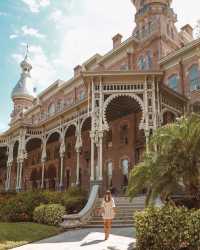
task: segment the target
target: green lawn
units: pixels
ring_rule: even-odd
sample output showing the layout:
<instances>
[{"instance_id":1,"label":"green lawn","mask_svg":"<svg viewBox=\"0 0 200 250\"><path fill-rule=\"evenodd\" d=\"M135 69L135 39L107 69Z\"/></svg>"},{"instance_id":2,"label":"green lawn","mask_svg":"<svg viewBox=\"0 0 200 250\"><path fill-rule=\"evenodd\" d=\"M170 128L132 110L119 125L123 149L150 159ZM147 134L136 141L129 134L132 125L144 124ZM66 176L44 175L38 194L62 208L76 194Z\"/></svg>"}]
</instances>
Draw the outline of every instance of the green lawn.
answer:
<instances>
[{"instance_id":1,"label":"green lawn","mask_svg":"<svg viewBox=\"0 0 200 250\"><path fill-rule=\"evenodd\" d=\"M32 223L26 222L28 223L0 223L0 250L9 249L32 242L37 241L57 234L62 231L61 230L60 228L52 226L49 226Z\"/></svg>"}]
</instances>

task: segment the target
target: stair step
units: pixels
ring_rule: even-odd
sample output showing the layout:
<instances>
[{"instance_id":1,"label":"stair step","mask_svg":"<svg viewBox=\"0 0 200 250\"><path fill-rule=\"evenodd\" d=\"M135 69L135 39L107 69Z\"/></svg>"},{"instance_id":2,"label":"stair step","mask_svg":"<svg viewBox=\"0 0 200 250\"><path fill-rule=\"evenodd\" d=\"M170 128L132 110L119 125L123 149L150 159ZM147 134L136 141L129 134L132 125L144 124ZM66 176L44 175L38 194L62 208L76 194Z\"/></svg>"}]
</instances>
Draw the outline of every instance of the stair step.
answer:
<instances>
[{"instance_id":1,"label":"stair step","mask_svg":"<svg viewBox=\"0 0 200 250\"><path fill-rule=\"evenodd\" d=\"M113 220L112 225L112 227L133 227L134 223L134 213L138 212L143 210L145 206L145 197L143 196L141 197L137 197L131 201L126 197L114 197L115 202L116 206L116 216ZM84 225L85 228L103 228L103 221L101 216L94 210L95 211L88 222L87 225ZM98 200L96 204L96 208L102 207L101 206L102 202L102 198Z\"/></svg>"},{"instance_id":2,"label":"stair step","mask_svg":"<svg viewBox=\"0 0 200 250\"><path fill-rule=\"evenodd\" d=\"M128 227L126 228L131 227L132 228L133 227L133 223L131 224L114 224L113 223L112 228L125 228ZM103 228L103 224L98 224L94 225L86 224L88 225L84 225L83 228Z\"/></svg>"},{"instance_id":3,"label":"stair step","mask_svg":"<svg viewBox=\"0 0 200 250\"><path fill-rule=\"evenodd\" d=\"M113 219L117 219L122 220L122 219L125 220L129 219L133 219L135 217L132 215L128 215L130 216L117 216ZM89 221L98 220L102 220L102 217L91 217L89 220Z\"/></svg>"},{"instance_id":4,"label":"stair step","mask_svg":"<svg viewBox=\"0 0 200 250\"><path fill-rule=\"evenodd\" d=\"M131 224L132 223L133 225L134 220L133 222L133 218L132 220L113 220L112 224ZM103 223L102 220L99 220L95 221L89 221L89 224L102 224Z\"/></svg>"}]
</instances>

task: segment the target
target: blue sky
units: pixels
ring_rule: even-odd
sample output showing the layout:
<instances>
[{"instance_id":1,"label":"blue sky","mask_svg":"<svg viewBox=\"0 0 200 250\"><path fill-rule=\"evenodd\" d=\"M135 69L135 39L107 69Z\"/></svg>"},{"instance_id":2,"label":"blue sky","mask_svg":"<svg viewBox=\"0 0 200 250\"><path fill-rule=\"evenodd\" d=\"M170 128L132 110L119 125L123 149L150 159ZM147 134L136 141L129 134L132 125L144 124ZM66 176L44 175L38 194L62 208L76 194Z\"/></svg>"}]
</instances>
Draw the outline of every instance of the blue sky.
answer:
<instances>
[{"instance_id":1,"label":"blue sky","mask_svg":"<svg viewBox=\"0 0 200 250\"><path fill-rule=\"evenodd\" d=\"M19 64L24 56L26 44L29 43L30 56L33 67L32 73L33 83L39 92L58 79L68 80L72 75L73 69L77 64L82 63L91 56L97 53L104 53L112 48L112 37L119 32L126 38L130 35L134 27L134 9L130 0L0 0L0 132L5 130L9 121L9 117L12 110L12 102L10 96L12 89L18 81L20 74L20 69ZM180 27L187 23L191 23L194 27L196 22L200 17L199 11L200 7L200 0L174 0L173 6L178 16L179 21L177 26Z\"/></svg>"}]
</instances>

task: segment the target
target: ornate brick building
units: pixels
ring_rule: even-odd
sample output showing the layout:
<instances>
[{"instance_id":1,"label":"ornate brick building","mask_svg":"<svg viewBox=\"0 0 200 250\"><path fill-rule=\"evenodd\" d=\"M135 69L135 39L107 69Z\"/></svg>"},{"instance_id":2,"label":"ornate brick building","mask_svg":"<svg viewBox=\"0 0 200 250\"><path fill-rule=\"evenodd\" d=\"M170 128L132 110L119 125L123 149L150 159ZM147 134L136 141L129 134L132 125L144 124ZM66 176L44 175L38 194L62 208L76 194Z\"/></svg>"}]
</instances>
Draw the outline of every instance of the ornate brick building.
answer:
<instances>
[{"instance_id":1,"label":"ornate brick building","mask_svg":"<svg viewBox=\"0 0 200 250\"><path fill-rule=\"evenodd\" d=\"M64 190L73 185L79 185L87 189L95 182L101 182L104 190L112 185L120 192L127 184L127 177L130 170L140 160L145 147L148 151L148 143L149 137L157 128L183 114L190 108L198 109L200 89L200 40L194 40L192 27L187 23L179 32L175 25L178 18L171 7L172 0L131 0L137 11L135 17L136 26L128 40L122 41L122 37L119 33L113 37L113 49L104 55L96 54L81 65L75 66L73 78L67 81L58 80L37 96L35 96L31 82L31 71L32 67L27 55L21 64L22 71L20 79L12 93L14 107L11 117L10 128L0 135L0 190L6 190L51 189Z\"/></svg>"}]
</instances>

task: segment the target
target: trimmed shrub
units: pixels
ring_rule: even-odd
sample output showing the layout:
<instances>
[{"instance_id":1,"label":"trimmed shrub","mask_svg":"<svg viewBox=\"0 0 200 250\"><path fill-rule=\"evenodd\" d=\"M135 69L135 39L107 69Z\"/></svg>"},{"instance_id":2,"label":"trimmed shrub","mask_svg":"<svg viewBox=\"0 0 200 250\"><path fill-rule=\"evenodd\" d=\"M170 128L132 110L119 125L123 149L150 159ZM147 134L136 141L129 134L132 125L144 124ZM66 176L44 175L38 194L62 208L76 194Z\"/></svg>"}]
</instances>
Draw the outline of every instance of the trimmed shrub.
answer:
<instances>
[{"instance_id":1,"label":"trimmed shrub","mask_svg":"<svg viewBox=\"0 0 200 250\"><path fill-rule=\"evenodd\" d=\"M67 192L66 193L70 196L72 197L77 196L86 196L86 191L85 191L79 187L75 186L76 187L72 187L68 188Z\"/></svg>"},{"instance_id":2,"label":"trimmed shrub","mask_svg":"<svg viewBox=\"0 0 200 250\"><path fill-rule=\"evenodd\" d=\"M0 214L1 214L0 217L1 221L15 222L24 221L28 221L31 219L28 213L27 212L26 208L24 204L24 202L20 201L21 200L14 198L12 198L8 200L7 203L1 205Z\"/></svg>"},{"instance_id":3,"label":"trimmed shrub","mask_svg":"<svg viewBox=\"0 0 200 250\"><path fill-rule=\"evenodd\" d=\"M68 214L69 213L78 213L84 206L86 202L86 198L82 196L75 196L73 197L66 195L63 199L62 203L65 208Z\"/></svg>"},{"instance_id":4,"label":"trimmed shrub","mask_svg":"<svg viewBox=\"0 0 200 250\"><path fill-rule=\"evenodd\" d=\"M62 201L64 194L63 192L57 192L47 191L43 191L42 193L45 198L46 202L47 201L46 203L51 204L61 204L62 202Z\"/></svg>"},{"instance_id":5,"label":"trimmed shrub","mask_svg":"<svg viewBox=\"0 0 200 250\"><path fill-rule=\"evenodd\" d=\"M48 205L41 205L35 208L34 212L33 213L33 218L35 222L50 225L57 225L62 222L62 217L64 216L65 212L65 208L59 204L50 204Z\"/></svg>"},{"instance_id":6,"label":"trimmed shrub","mask_svg":"<svg viewBox=\"0 0 200 250\"><path fill-rule=\"evenodd\" d=\"M86 199L86 195L84 191L83 191L78 188L74 187L69 189L69 191L65 192L40 191L31 191L14 194L0 194L0 221L18 222L19 221L33 221L33 212L35 208L43 204L58 204L63 205L66 209L68 213L72 213L80 211L83 207L85 203Z\"/></svg>"},{"instance_id":7,"label":"trimmed shrub","mask_svg":"<svg viewBox=\"0 0 200 250\"><path fill-rule=\"evenodd\" d=\"M179 208L170 206L166 206L162 208L148 208L141 212L136 213L134 218L135 222L136 230L137 246L136 250L161 250L177 250L181 249L198 250L198 246L200 245L200 211L188 210L185 208Z\"/></svg>"},{"instance_id":8,"label":"trimmed shrub","mask_svg":"<svg viewBox=\"0 0 200 250\"><path fill-rule=\"evenodd\" d=\"M38 206L42 203L47 203L48 201L45 197L41 192L23 192L25 193L20 193L14 196L3 203L2 202L0 210L1 212L0 219L3 221L17 222L20 221L32 221L33 212L34 208Z\"/></svg>"},{"instance_id":9,"label":"trimmed shrub","mask_svg":"<svg viewBox=\"0 0 200 250\"><path fill-rule=\"evenodd\" d=\"M187 238L188 244L189 245L191 250L195 250L200 249L199 247L200 245L200 210L194 210L191 214L187 221L188 231L189 233Z\"/></svg>"}]
</instances>

